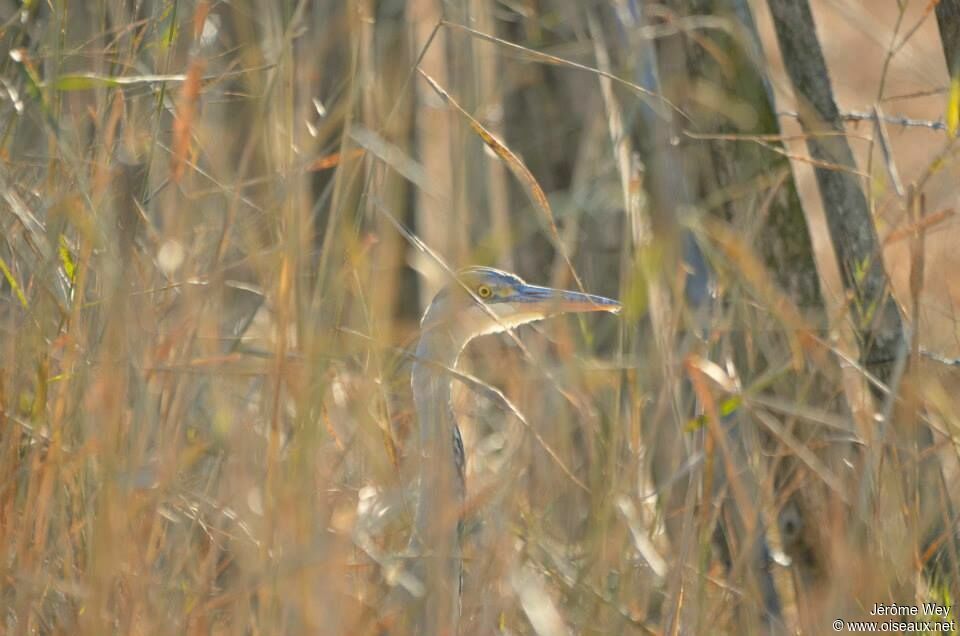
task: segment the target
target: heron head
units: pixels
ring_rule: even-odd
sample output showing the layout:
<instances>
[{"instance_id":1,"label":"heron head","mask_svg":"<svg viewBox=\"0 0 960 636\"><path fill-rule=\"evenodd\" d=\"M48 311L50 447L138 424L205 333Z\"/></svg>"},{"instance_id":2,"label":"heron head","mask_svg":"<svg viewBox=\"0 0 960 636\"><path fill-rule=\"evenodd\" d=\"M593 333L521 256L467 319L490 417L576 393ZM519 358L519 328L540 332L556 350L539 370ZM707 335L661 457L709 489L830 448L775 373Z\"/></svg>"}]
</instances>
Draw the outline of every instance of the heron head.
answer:
<instances>
[{"instance_id":1,"label":"heron head","mask_svg":"<svg viewBox=\"0 0 960 636\"><path fill-rule=\"evenodd\" d=\"M621 309L620 303L605 297L577 292L530 285L514 274L487 267L469 267L458 272L456 278L437 294L423 318L422 327L426 329L443 324L465 341L481 335L500 332L516 326L543 319L556 314L604 311L616 313Z\"/></svg>"}]
</instances>

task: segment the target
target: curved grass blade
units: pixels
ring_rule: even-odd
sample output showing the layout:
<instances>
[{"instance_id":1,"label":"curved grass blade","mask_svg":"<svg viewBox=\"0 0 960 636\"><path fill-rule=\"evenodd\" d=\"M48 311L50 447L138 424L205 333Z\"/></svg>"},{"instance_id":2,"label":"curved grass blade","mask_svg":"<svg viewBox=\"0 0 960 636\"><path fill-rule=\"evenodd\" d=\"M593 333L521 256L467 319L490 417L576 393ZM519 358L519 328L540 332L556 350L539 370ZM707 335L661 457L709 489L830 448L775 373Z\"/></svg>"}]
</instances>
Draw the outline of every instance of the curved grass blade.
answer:
<instances>
[{"instance_id":1,"label":"curved grass blade","mask_svg":"<svg viewBox=\"0 0 960 636\"><path fill-rule=\"evenodd\" d=\"M666 108L686 121L690 121L690 116L679 107L664 96L618 76L606 70L596 68L525 47L474 29L462 24L443 20L440 24L446 27L462 31L472 36L510 49L538 62L556 66L571 68L592 73L623 86L638 94L660 117L666 119L667 115L662 107Z\"/></svg>"},{"instance_id":2,"label":"curved grass blade","mask_svg":"<svg viewBox=\"0 0 960 636\"><path fill-rule=\"evenodd\" d=\"M477 120L453 99L431 76L418 67L417 71L431 86L436 93L462 115L468 122L473 130L484 142L507 166L520 183L531 202L544 216L549 226L552 241L568 267L580 291L585 291L583 284L572 263L559 233L547 196L533 175L516 154L500 141Z\"/></svg>"}]
</instances>

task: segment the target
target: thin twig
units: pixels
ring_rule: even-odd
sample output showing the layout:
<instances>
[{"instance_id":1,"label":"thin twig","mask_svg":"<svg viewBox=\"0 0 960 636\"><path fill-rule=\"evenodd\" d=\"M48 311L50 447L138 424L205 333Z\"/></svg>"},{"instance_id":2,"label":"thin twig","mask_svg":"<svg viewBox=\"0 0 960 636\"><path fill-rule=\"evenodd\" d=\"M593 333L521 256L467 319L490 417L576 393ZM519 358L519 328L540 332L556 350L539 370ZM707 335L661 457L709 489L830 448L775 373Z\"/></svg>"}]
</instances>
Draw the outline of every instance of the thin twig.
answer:
<instances>
[{"instance_id":1,"label":"thin twig","mask_svg":"<svg viewBox=\"0 0 960 636\"><path fill-rule=\"evenodd\" d=\"M946 131L946 124L941 120L932 121L894 115L883 115L882 118L885 123L905 127L912 127L925 128L938 131ZM846 111L839 114L841 121L876 121L876 115L872 112L864 111ZM800 119L801 115L795 111L777 111L778 116Z\"/></svg>"}]
</instances>

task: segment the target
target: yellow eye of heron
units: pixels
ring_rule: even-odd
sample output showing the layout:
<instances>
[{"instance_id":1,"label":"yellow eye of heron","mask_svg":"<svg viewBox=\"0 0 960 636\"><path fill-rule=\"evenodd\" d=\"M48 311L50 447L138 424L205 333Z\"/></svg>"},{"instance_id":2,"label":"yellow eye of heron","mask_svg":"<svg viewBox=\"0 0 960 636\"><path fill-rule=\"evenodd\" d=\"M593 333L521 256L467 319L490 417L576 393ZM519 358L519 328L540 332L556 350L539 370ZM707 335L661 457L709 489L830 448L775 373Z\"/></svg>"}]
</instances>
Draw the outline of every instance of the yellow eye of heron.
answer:
<instances>
[{"instance_id":1,"label":"yellow eye of heron","mask_svg":"<svg viewBox=\"0 0 960 636\"><path fill-rule=\"evenodd\" d=\"M489 286L485 285L480 285L477 290L477 295L482 299L486 299L491 297L493 292Z\"/></svg>"}]
</instances>

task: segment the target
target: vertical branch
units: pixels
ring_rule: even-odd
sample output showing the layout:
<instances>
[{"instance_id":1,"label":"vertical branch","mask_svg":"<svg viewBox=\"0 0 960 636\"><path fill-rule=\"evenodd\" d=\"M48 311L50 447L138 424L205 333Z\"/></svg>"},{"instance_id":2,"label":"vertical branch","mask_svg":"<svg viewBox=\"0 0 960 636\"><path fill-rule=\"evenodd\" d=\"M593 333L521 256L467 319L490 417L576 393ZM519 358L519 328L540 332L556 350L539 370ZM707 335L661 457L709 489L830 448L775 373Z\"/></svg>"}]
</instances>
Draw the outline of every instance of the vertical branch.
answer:
<instances>
[{"instance_id":1,"label":"vertical branch","mask_svg":"<svg viewBox=\"0 0 960 636\"><path fill-rule=\"evenodd\" d=\"M424 242L449 262L458 263L456 236L457 224L453 222L451 205L454 174L452 141L453 129L450 112L444 108L440 98L421 82L416 82L416 103L414 109L415 131L420 159L439 196L435 198L423 192L417 192L416 217L417 232ZM407 16L412 28L414 44L411 50L420 51L428 41L442 17L441 1L437 0L411 0L407 6ZM443 86L450 86L447 59L447 34L442 28L434 36L420 63L420 68ZM427 275L421 288L420 303L424 308L437 292L443 277ZM431 274L433 264L423 261L417 263L417 268L424 268L423 273Z\"/></svg>"},{"instance_id":2,"label":"vertical branch","mask_svg":"<svg viewBox=\"0 0 960 636\"><path fill-rule=\"evenodd\" d=\"M490 239L500 265L509 270L513 269L512 247L513 243L509 216L510 206L508 184L506 169L501 162L485 154L482 161L486 167L486 197L490 220ZM477 79L479 86L478 100L481 107L481 120L486 120L488 129L495 135L502 135L505 115L502 91L499 85L501 66L498 56L492 46L478 42L473 45L477 49L476 59ZM495 33L495 23L490 3L483 0L472 0L471 13L476 20L477 29L485 33Z\"/></svg>"},{"instance_id":3,"label":"vertical branch","mask_svg":"<svg viewBox=\"0 0 960 636\"><path fill-rule=\"evenodd\" d=\"M829 231L845 288L853 297L852 318L861 348L861 359L869 371L882 379L888 378L890 366L895 359L902 336L902 322L897 306L891 295L878 248L879 243L865 196L853 172L857 168L847 139L841 134L844 130L834 98L828 72L807 0L768 0L784 62L798 98L802 126L809 135L807 143L811 156L816 160L851 169L846 171L816 167L816 177L824 203Z\"/></svg>"},{"instance_id":4,"label":"vertical branch","mask_svg":"<svg viewBox=\"0 0 960 636\"><path fill-rule=\"evenodd\" d=\"M816 168L815 173L843 286L851 298L853 329L860 346L860 357L869 371L887 378L889 368L896 355L901 332L900 316L887 288L887 280L881 264L876 234L866 199L856 178L847 171ZM793 85L810 154L814 159L847 168L855 168L853 156L843 132L828 73L807 0L768 0L784 63ZM817 591L833 572L835 563L829 549L831 534L820 529L832 525L818 523L818 519L833 519L829 512L833 507L808 496L809 488L800 481L780 517L781 533L794 539L788 543L800 584L801 605L810 621L820 621L812 611L820 605ZM864 487L871 483L873 471L867 470L863 482Z\"/></svg>"}]
</instances>

